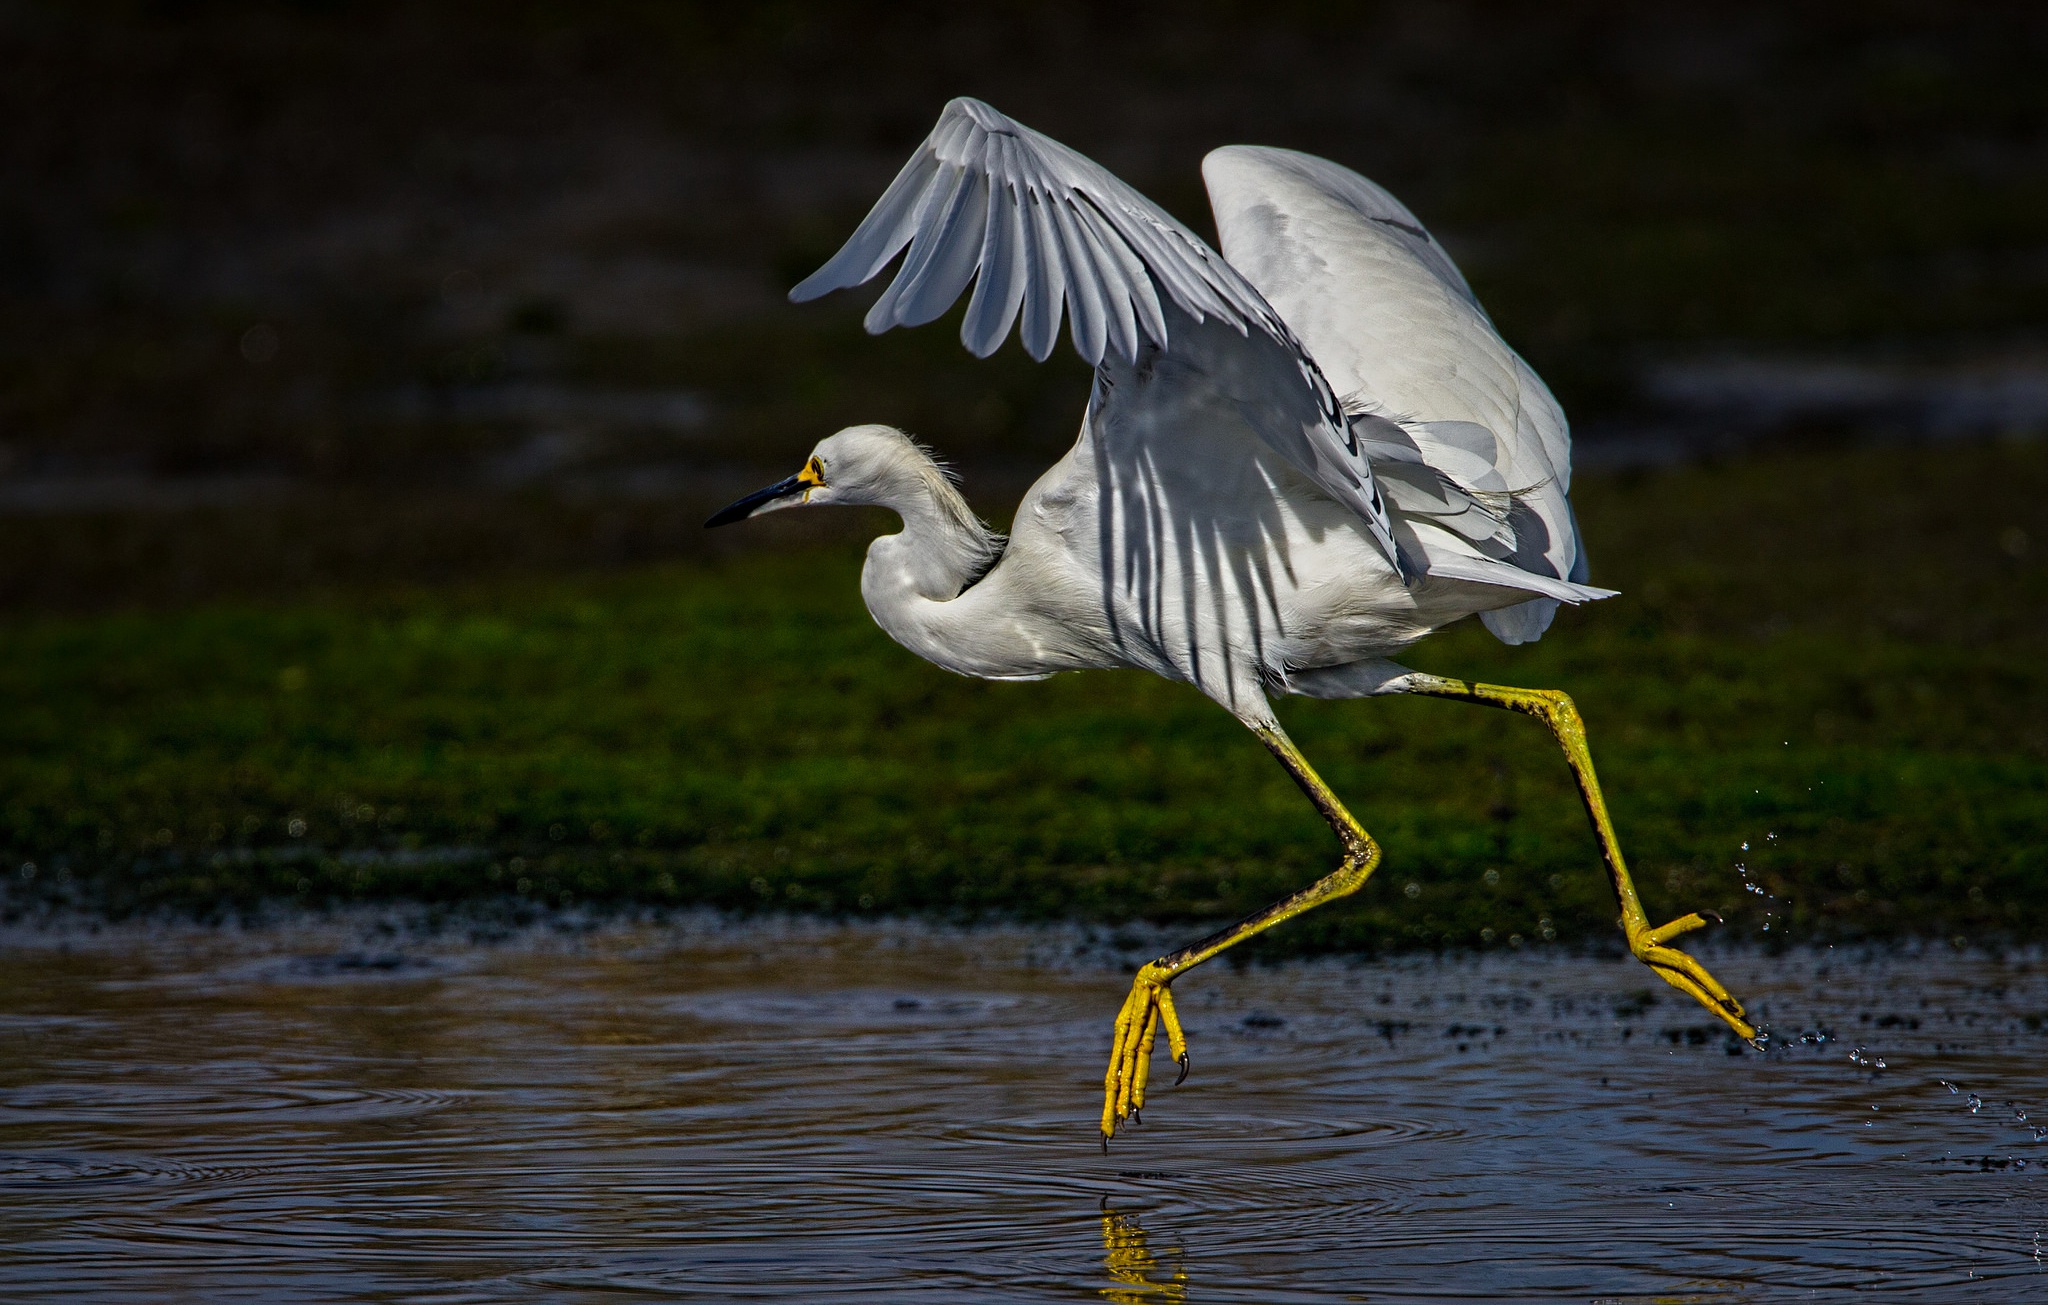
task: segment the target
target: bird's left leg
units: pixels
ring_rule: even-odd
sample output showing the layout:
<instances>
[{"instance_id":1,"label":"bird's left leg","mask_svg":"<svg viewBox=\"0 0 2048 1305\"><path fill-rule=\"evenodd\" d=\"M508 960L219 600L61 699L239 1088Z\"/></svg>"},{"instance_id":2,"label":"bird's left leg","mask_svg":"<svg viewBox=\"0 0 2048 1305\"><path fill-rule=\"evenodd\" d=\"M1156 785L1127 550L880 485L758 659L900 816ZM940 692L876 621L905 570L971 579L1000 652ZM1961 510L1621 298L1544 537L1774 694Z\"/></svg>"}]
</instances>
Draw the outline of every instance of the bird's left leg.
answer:
<instances>
[{"instance_id":1,"label":"bird's left leg","mask_svg":"<svg viewBox=\"0 0 2048 1305\"><path fill-rule=\"evenodd\" d=\"M1163 1024L1183 1081L1189 1068L1186 1040L1173 1005L1169 984L1180 974L1244 940L1325 903L1355 893L1380 862L1381 850L1315 771L1277 724L1254 726L1254 731L1281 763L1335 831L1345 851L1339 868L1306 888L1207 937L1149 963L1140 970L1116 1022L1112 1055L1105 1081L1105 1100L1100 1127L1105 1147L1119 1124L1142 1110L1156 1034Z\"/></svg>"},{"instance_id":2,"label":"bird's left leg","mask_svg":"<svg viewBox=\"0 0 2048 1305\"><path fill-rule=\"evenodd\" d=\"M1649 966L1670 985L1691 996L1723 1020L1744 1040L1754 1040L1758 1032L1746 1017L1742 1005L1696 959L1666 943L1707 923L1700 913L1690 913L1661 926L1651 927L1626 864L1591 761L1584 724L1571 698L1562 691L1525 689L1476 683L1412 672L1388 687L1398 691L1476 703L1530 715L1543 723L1563 749L1591 822L1620 911L1620 922L1633 955Z\"/></svg>"}]
</instances>

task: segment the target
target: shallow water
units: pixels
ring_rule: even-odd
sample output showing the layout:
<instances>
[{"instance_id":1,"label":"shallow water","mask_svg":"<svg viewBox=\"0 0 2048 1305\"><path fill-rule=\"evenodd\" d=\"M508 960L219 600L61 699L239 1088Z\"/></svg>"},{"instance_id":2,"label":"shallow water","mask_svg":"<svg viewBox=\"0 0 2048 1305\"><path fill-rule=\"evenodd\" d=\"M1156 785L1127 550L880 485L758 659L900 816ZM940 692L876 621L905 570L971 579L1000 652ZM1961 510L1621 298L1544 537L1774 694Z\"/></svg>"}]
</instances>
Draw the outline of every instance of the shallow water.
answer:
<instances>
[{"instance_id":1,"label":"shallow water","mask_svg":"<svg viewBox=\"0 0 2048 1305\"><path fill-rule=\"evenodd\" d=\"M1719 954L1714 967L1790 1043L1764 1056L1737 1046L1633 963L1521 951L1468 959L1201 969L1178 984L1195 1070L1103 1157L1091 1129L1125 957L1075 931L951 933L900 925L682 924L533 929L488 941L361 918L236 931L131 928L0 937L0 1298L12 1300L842 1300L1381 1301L1406 1299L1759 1300L1867 1291L1905 1298L2048 1301L2048 1140L2047 1077L2048 961L1950 952Z\"/></svg>"}]
</instances>

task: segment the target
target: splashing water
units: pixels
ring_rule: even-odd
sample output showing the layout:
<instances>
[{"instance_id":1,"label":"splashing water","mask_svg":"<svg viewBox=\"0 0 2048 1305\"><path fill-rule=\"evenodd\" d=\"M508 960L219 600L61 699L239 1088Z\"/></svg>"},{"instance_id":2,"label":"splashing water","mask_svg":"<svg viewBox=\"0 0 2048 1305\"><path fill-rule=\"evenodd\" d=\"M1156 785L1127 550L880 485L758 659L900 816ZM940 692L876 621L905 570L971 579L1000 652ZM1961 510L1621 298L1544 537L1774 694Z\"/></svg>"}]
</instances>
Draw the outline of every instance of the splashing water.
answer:
<instances>
[{"instance_id":1,"label":"splashing water","mask_svg":"<svg viewBox=\"0 0 2048 1305\"><path fill-rule=\"evenodd\" d=\"M1781 904L1780 900L1751 877L1752 872L1746 862L1738 860L1734 866L1745 892L1762 899L1763 911L1762 932L1770 932L1777 921L1777 912ZM1751 844L1746 838L1740 845L1740 850L1744 853L1750 852ZM1776 832L1767 832L1766 840L1774 843L1777 839Z\"/></svg>"}]
</instances>

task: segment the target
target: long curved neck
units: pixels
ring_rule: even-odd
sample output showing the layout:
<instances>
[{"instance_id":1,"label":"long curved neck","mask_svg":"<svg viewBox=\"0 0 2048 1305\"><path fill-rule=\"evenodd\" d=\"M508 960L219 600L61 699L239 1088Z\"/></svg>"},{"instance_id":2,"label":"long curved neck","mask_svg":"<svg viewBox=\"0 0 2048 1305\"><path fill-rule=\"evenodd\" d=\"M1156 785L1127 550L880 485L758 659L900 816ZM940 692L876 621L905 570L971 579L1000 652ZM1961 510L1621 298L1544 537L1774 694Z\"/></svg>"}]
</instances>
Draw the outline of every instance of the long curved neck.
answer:
<instances>
[{"instance_id":1,"label":"long curved neck","mask_svg":"<svg viewBox=\"0 0 2048 1305\"><path fill-rule=\"evenodd\" d=\"M895 511L903 520L902 532L880 537L871 544L862 574L862 596L878 624L902 645L942 665L950 664L935 606L947 603L983 576L1001 555L1006 540L983 525L938 467L927 462L895 476L872 493L870 501Z\"/></svg>"}]
</instances>

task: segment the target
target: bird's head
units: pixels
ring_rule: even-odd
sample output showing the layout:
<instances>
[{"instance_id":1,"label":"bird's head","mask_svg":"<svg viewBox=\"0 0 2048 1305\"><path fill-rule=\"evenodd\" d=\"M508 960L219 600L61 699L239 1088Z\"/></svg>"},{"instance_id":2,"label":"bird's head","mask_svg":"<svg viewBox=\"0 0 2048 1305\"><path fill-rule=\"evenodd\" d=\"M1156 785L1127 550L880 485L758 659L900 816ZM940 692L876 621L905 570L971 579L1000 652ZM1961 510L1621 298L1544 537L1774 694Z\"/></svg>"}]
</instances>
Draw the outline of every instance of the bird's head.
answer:
<instances>
[{"instance_id":1,"label":"bird's head","mask_svg":"<svg viewBox=\"0 0 2048 1305\"><path fill-rule=\"evenodd\" d=\"M848 427L817 443L800 472L737 500L708 518L706 527L721 526L789 507L837 504L894 506L913 480L936 469L930 457L900 430L878 424Z\"/></svg>"}]
</instances>

